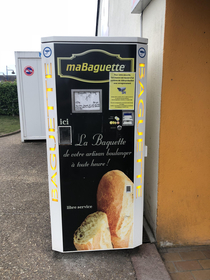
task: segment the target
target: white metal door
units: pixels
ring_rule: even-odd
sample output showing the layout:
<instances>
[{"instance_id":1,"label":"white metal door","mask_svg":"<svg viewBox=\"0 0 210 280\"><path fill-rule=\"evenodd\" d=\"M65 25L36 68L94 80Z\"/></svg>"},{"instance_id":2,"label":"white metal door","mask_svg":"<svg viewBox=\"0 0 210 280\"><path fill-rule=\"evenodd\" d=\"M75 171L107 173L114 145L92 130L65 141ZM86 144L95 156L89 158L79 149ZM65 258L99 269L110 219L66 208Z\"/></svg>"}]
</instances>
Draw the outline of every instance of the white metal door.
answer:
<instances>
[{"instance_id":1,"label":"white metal door","mask_svg":"<svg viewBox=\"0 0 210 280\"><path fill-rule=\"evenodd\" d=\"M20 65L22 81L22 90L21 88L22 96L22 108L24 116L23 121L23 125L24 129L23 133L25 139L45 139L45 135L44 112L44 108L43 101L44 103L42 84L41 63L41 59L36 58L32 59L25 58L20 60Z\"/></svg>"}]
</instances>

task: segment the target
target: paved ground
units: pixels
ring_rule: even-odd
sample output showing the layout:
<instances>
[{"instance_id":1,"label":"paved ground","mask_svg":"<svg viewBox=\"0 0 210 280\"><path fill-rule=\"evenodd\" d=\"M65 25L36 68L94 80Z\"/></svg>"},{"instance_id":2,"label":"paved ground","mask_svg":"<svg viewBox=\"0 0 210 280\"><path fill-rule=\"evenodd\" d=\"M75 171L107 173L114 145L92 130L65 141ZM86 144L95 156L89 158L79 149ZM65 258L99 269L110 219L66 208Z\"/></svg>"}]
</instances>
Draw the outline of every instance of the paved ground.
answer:
<instances>
[{"instance_id":1,"label":"paved ground","mask_svg":"<svg viewBox=\"0 0 210 280\"><path fill-rule=\"evenodd\" d=\"M172 279L175 280L210 280L210 246L189 246L191 247L169 248L163 248L159 250Z\"/></svg>"},{"instance_id":2,"label":"paved ground","mask_svg":"<svg viewBox=\"0 0 210 280\"><path fill-rule=\"evenodd\" d=\"M110 280L124 279L132 280L136 279L147 280L169 280L170 278L161 258L156 249L155 244L145 244L132 250L122 250L98 252L90 252L62 254L51 250L50 221L49 213L47 171L46 152L45 141L37 141L21 143L20 137L20 133L0 138L0 196L1 200L0 207L0 279L31 279L35 280L52 279L70 279L74 280L81 279L86 279L95 280L99 279Z\"/></svg>"}]
</instances>

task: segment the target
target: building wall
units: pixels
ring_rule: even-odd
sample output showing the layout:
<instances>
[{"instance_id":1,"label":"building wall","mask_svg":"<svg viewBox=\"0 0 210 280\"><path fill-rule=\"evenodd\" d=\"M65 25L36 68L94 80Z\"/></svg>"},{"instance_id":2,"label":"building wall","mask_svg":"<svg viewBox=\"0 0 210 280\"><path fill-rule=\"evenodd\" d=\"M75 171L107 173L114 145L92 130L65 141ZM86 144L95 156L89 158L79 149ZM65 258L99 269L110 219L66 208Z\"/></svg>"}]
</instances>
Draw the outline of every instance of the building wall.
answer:
<instances>
[{"instance_id":1,"label":"building wall","mask_svg":"<svg viewBox=\"0 0 210 280\"><path fill-rule=\"evenodd\" d=\"M160 119L161 105L162 77L163 51L164 35L165 13L165 0L153 0L143 12L143 30L142 28L143 37L148 38L148 57L147 90L146 122L146 138L145 142L148 147L148 155L145 161L145 191L144 202L145 216L155 236L156 233L157 201L158 181L159 148Z\"/></svg>"},{"instance_id":2,"label":"building wall","mask_svg":"<svg viewBox=\"0 0 210 280\"><path fill-rule=\"evenodd\" d=\"M204 0L200 1L194 0L166 0L166 7L165 31L164 44L163 70L160 131L159 164L158 202L157 225L157 240L159 245L210 244L210 146L209 142L210 138L210 21L209 13L210 9L210 0Z\"/></svg>"},{"instance_id":3,"label":"building wall","mask_svg":"<svg viewBox=\"0 0 210 280\"><path fill-rule=\"evenodd\" d=\"M141 31L140 15L138 14L131 14L131 2L130 0L126 0L116 1L110 0L109 3L109 24L110 28L111 26L113 27L109 29L109 36L134 36L140 37Z\"/></svg>"},{"instance_id":4,"label":"building wall","mask_svg":"<svg viewBox=\"0 0 210 280\"><path fill-rule=\"evenodd\" d=\"M148 67L146 131L146 144L148 148L148 155L145 166L145 215L153 231L160 246L210 244L210 147L209 143L210 135L210 33L210 0L152 0L143 12L142 36L149 39L148 48ZM109 36L140 36L140 15L130 15L130 0L109 1Z\"/></svg>"},{"instance_id":5,"label":"building wall","mask_svg":"<svg viewBox=\"0 0 210 280\"><path fill-rule=\"evenodd\" d=\"M145 161L145 195L144 199L145 211L145 215L155 235L156 231L157 201L158 173L159 145L160 115L161 91L162 87L162 64L163 50L164 32L165 10L165 0L153 0L150 4L144 11L142 17L143 25L141 21L141 15L137 14L131 14L131 0L114 1L109 1L108 24L109 36L141 36L149 39L148 50L148 72L146 122L146 139L145 143L148 147L148 156ZM102 25L103 21L106 25L106 20L104 21L105 14L104 9L107 0L100 0L100 10L98 30L99 37L101 35Z\"/></svg>"},{"instance_id":6,"label":"building wall","mask_svg":"<svg viewBox=\"0 0 210 280\"><path fill-rule=\"evenodd\" d=\"M8 76L4 75L0 75L0 82L5 81L15 81L16 79L16 75L6 75Z\"/></svg>"},{"instance_id":7,"label":"building wall","mask_svg":"<svg viewBox=\"0 0 210 280\"><path fill-rule=\"evenodd\" d=\"M141 31L141 26L140 15L138 14L131 14L131 4L130 0L122 0L118 1L114 0L101 0L100 7L99 23L98 30L98 35L101 36L102 25L103 17L102 13L103 11L103 6L105 9L106 3L104 2L108 1L108 36L121 36L140 37Z\"/></svg>"},{"instance_id":8,"label":"building wall","mask_svg":"<svg viewBox=\"0 0 210 280\"><path fill-rule=\"evenodd\" d=\"M108 30L109 14L108 15L109 9L109 0L100 0L99 15L98 22L98 26L96 26L97 30L98 37L99 36L108 36Z\"/></svg>"}]
</instances>

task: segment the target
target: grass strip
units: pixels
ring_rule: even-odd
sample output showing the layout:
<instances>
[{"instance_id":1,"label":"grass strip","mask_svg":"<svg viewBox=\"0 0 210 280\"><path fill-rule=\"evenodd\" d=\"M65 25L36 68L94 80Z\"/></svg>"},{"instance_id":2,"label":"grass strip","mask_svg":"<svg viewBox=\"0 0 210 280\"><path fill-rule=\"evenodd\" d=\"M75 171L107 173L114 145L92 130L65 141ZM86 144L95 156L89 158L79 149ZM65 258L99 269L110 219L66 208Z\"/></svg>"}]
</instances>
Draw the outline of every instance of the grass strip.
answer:
<instances>
[{"instance_id":1,"label":"grass strip","mask_svg":"<svg viewBox=\"0 0 210 280\"><path fill-rule=\"evenodd\" d=\"M20 129L20 127L19 116L12 116L0 115L0 135L2 135L16 131Z\"/></svg>"}]
</instances>

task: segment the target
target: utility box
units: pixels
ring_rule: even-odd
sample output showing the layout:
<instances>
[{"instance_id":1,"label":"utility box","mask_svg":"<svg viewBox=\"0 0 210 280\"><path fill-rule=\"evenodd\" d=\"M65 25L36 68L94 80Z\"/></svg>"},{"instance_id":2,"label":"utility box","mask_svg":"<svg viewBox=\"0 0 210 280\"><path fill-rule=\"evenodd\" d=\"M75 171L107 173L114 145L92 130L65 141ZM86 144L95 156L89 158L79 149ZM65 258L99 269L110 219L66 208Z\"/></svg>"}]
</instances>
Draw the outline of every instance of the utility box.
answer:
<instances>
[{"instance_id":1,"label":"utility box","mask_svg":"<svg viewBox=\"0 0 210 280\"><path fill-rule=\"evenodd\" d=\"M83 37L48 37L42 39L42 53L43 87L45 98L45 109L49 188L52 242L52 249L61 252L67 252L120 249L125 248L133 248L142 244L143 219L144 156L146 156L145 137L147 51L147 39L139 38Z\"/></svg>"},{"instance_id":2,"label":"utility box","mask_svg":"<svg viewBox=\"0 0 210 280\"><path fill-rule=\"evenodd\" d=\"M15 52L16 69L17 79L18 98L19 108L20 125L21 131L21 139L23 143L26 140L37 140L46 139L45 125L44 110L44 97L42 83L41 57L41 52Z\"/></svg>"}]
</instances>

